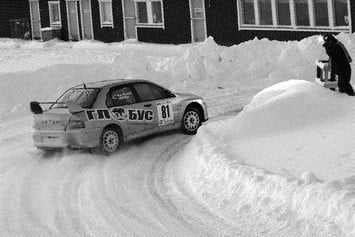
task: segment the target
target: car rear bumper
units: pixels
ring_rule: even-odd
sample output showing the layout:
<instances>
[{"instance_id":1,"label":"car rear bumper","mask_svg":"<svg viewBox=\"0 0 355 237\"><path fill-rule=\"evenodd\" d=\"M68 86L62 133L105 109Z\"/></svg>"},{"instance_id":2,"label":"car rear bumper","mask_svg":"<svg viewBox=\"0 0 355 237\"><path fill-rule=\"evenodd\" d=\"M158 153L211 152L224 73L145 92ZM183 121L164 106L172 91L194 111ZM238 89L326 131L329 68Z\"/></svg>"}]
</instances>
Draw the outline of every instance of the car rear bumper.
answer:
<instances>
[{"instance_id":1,"label":"car rear bumper","mask_svg":"<svg viewBox=\"0 0 355 237\"><path fill-rule=\"evenodd\" d=\"M50 130L35 130L32 135L35 147L42 148L64 148L68 147L79 148L85 148L94 147L99 144L99 138L100 134L99 131L87 131L83 129L79 129L75 130L66 131Z\"/></svg>"}]
</instances>

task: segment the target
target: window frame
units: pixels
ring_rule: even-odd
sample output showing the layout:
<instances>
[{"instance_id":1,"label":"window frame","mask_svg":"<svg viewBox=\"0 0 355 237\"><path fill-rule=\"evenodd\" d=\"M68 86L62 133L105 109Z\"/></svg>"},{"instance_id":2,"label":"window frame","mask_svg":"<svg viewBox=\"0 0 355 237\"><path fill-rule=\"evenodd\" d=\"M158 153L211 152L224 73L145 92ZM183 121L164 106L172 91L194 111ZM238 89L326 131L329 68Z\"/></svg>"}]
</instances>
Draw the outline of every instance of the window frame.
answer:
<instances>
[{"instance_id":1,"label":"window frame","mask_svg":"<svg viewBox=\"0 0 355 237\"><path fill-rule=\"evenodd\" d=\"M49 16L50 20L50 27L57 28L62 28L61 11L60 5L60 1L48 1ZM58 7L59 21L55 21L54 23L53 19L52 10L52 5L57 5Z\"/></svg>"},{"instance_id":2,"label":"window frame","mask_svg":"<svg viewBox=\"0 0 355 237\"><path fill-rule=\"evenodd\" d=\"M101 28L107 27L111 28L115 28L114 27L113 9L112 0L98 0L99 5L100 19L100 24ZM109 3L111 8L109 12L110 12L111 18L111 22L105 22L103 18L104 16L103 12L104 10L103 3Z\"/></svg>"},{"instance_id":3,"label":"window frame","mask_svg":"<svg viewBox=\"0 0 355 237\"><path fill-rule=\"evenodd\" d=\"M294 31L337 32L346 32L351 33L352 26L351 15L350 0L346 0L348 13L348 25L344 26L335 26L335 13L334 0L327 0L328 10L328 18L329 26L316 26L316 15L314 10L315 8L314 0L306 0L308 4L309 20L309 26L298 26L296 22L296 13L295 0L288 0L290 9L290 25L278 25L278 17L277 4L276 0L271 0L272 16L272 25L260 25L260 19L259 0L253 0L255 20L255 24L243 24L243 7L242 0L237 0L238 24L239 30L269 30L290 31Z\"/></svg>"},{"instance_id":4,"label":"window frame","mask_svg":"<svg viewBox=\"0 0 355 237\"><path fill-rule=\"evenodd\" d=\"M162 28L165 29L164 12L163 0L134 0L135 9L136 27L158 28ZM154 23L153 21L152 6L152 2L160 2L161 4L161 8L162 22L160 23ZM148 23L142 23L138 22L139 17L138 16L138 10L137 3L139 2L144 2L146 3L146 7L147 13Z\"/></svg>"}]
</instances>

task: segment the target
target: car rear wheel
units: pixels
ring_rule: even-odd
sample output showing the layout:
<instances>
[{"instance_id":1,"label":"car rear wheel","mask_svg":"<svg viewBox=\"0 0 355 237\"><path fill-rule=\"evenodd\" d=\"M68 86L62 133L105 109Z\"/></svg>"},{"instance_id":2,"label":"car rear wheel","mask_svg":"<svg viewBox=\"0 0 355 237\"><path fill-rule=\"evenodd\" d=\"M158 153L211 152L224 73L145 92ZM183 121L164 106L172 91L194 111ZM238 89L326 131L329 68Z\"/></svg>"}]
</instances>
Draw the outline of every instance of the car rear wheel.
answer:
<instances>
[{"instance_id":1,"label":"car rear wheel","mask_svg":"<svg viewBox=\"0 0 355 237\"><path fill-rule=\"evenodd\" d=\"M201 126L202 120L201 114L199 110L195 108L187 108L183 116L182 123L182 131L187 134L191 135L196 134L199 127Z\"/></svg>"},{"instance_id":2,"label":"car rear wheel","mask_svg":"<svg viewBox=\"0 0 355 237\"><path fill-rule=\"evenodd\" d=\"M101 147L104 153L110 154L118 150L121 144L121 140L119 132L118 133L117 129L109 127L110 128L105 128L103 132L102 131L101 142Z\"/></svg>"}]
</instances>

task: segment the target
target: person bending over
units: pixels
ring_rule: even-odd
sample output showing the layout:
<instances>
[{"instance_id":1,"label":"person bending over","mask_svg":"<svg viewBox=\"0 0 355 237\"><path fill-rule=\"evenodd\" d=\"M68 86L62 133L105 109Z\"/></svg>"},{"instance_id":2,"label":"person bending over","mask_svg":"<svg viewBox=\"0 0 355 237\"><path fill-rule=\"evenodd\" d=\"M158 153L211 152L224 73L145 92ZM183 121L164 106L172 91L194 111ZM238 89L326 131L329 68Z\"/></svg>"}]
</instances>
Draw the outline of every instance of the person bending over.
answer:
<instances>
[{"instance_id":1,"label":"person bending over","mask_svg":"<svg viewBox=\"0 0 355 237\"><path fill-rule=\"evenodd\" d=\"M332 74L331 78L333 79L335 75L334 74L338 75L338 82L339 92L346 93L350 96L354 96L355 94L354 90L350 83L351 75L351 68L350 64L352 60L348 52L342 43L335 38L332 34L327 34L323 36L324 42L323 47L325 48L326 52L329 57L329 61L331 68L331 74Z\"/></svg>"}]
</instances>

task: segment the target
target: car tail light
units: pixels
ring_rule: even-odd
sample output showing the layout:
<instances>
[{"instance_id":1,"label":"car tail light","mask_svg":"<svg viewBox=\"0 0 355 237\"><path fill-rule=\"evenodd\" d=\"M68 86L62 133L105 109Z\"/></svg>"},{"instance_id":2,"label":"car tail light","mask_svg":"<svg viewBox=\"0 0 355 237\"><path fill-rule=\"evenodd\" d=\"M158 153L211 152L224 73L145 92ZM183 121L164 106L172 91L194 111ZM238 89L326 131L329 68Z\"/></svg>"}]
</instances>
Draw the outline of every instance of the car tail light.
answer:
<instances>
[{"instance_id":1,"label":"car tail light","mask_svg":"<svg viewBox=\"0 0 355 237\"><path fill-rule=\"evenodd\" d=\"M67 126L67 129L80 129L85 128L85 124L84 121L78 120L70 120Z\"/></svg>"}]
</instances>

